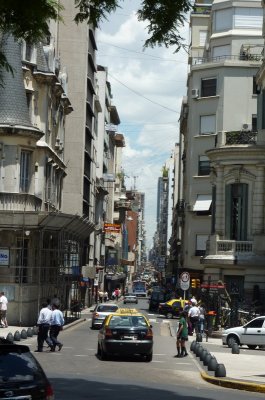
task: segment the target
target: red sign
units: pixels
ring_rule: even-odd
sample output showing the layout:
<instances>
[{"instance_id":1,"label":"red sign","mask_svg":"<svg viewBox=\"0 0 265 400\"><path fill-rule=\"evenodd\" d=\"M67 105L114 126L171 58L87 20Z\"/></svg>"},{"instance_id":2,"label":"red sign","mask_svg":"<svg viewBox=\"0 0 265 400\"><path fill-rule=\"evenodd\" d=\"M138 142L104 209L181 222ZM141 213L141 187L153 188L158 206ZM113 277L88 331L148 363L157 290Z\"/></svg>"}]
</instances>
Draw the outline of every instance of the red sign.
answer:
<instances>
[{"instance_id":1,"label":"red sign","mask_svg":"<svg viewBox=\"0 0 265 400\"><path fill-rule=\"evenodd\" d=\"M225 285L211 284L201 284L200 286L201 288L210 289L224 289L225 287Z\"/></svg>"},{"instance_id":2,"label":"red sign","mask_svg":"<svg viewBox=\"0 0 265 400\"><path fill-rule=\"evenodd\" d=\"M110 232L119 233L121 228L120 224L114 224L108 223L104 223L104 232Z\"/></svg>"}]
</instances>

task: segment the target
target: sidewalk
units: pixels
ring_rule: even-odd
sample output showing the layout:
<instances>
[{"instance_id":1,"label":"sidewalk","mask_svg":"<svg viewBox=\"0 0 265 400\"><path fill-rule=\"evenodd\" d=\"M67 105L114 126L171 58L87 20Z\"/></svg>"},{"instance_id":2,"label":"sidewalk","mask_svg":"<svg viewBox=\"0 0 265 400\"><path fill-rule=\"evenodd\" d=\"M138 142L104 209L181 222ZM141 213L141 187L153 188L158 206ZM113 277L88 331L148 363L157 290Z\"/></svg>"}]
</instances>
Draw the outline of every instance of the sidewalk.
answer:
<instances>
[{"instance_id":1,"label":"sidewalk","mask_svg":"<svg viewBox=\"0 0 265 400\"><path fill-rule=\"evenodd\" d=\"M240 347L240 354L232 354L232 350L226 346L222 345L221 335L220 337L209 337L207 342L203 337L203 342L199 343L212 355L215 356L218 364L223 364L226 371L226 377L224 378L215 377L215 373L208 370L207 366L203 366L203 362L189 349L193 340L195 341L196 337L189 337L187 348L191 357L193 357L195 364L199 370L202 378L210 383L225 387L255 392L265 393L265 372L263 369L263 364L265 352L265 349L249 350L246 346ZM171 328L171 335L175 337L175 332Z\"/></svg>"}]
</instances>

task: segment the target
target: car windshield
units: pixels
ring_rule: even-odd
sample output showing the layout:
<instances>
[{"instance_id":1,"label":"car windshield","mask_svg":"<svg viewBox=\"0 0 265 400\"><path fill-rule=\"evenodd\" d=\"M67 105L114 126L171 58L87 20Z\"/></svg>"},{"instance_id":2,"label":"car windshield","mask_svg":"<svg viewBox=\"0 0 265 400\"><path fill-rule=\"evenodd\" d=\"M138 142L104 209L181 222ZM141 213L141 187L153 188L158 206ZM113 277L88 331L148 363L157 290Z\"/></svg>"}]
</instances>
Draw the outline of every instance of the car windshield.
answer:
<instances>
[{"instance_id":1,"label":"car windshield","mask_svg":"<svg viewBox=\"0 0 265 400\"><path fill-rule=\"evenodd\" d=\"M41 374L39 368L34 359L30 353L9 352L1 349L0 352L0 383L11 381L13 382L20 381L32 381L35 379L41 378Z\"/></svg>"},{"instance_id":2,"label":"car windshield","mask_svg":"<svg viewBox=\"0 0 265 400\"><path fill-rule=\"evenodd\" d=\"M98 312L113 312L117 311L118 307L119 306L111 305L99 305L97 309Z\"/></svg>"},{"instance_id":3,"label":"car windshield","mask_svg":"<svg viewBox=\"0 0 265 400\"><path fill-rule=\"evenodd\" d=\"M109 325L110 328L117 327L138 327L136 326L143 327L147 327L147 323L144 317L140 316L112 316Z\"/></svg>"}]
</instances>

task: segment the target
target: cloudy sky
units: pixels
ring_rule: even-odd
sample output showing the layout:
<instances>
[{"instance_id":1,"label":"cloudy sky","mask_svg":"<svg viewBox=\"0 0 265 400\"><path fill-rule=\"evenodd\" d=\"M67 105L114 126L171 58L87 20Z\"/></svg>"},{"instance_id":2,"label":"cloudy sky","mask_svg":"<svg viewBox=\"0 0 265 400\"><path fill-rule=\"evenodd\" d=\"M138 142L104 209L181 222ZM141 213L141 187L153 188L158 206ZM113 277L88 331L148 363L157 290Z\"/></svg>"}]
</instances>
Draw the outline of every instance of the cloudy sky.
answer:
<instances>
[{"instance_id":1,"label":"cloudy sky","mask_svg":"<svg viewBox=\"0 0 265 400\"><path fill-rule=\"evenodd\" d=\"M143 45L147 35L145 28L145 24L138 21L135 12L141 1L137 0L126 0L121 3L122 8L118 9L116 13L111 15L107 21L103 23L97 37L98 48L97 63L108 67L109 79L112 87L113 103L117 108L121 122L118 130L124 134L126 143L123 154L123 166L126 176L126 188L131 189L136 183L136 189L145 193L146 202L145 209L146 234L148 247L152 246L152 240L156 227L157 180L161 175L162 167L170 157L175 144L178 140L178 125L179 115L182 98L186 93L187 65L187 55L183 50L178 53L174 54L174 48L167 49L162 47L143 50ZM188 26L184 26L182 33L184 37L188 37Z\"/></svg>"}]
</instances>

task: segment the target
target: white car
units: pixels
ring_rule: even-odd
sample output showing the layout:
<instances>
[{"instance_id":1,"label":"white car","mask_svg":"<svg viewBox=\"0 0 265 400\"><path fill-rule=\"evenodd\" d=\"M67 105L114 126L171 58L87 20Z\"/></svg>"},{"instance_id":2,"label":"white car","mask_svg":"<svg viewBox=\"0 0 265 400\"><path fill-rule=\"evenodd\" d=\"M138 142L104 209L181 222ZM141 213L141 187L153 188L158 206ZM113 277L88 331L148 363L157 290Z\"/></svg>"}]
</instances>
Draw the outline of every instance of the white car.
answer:
<instances>
[{"instance_id":1,"label":"white car","mask_svg":"<svg viewBox=\"0 0 265 400\"><path fill-rule=\"evenodd\" d=\"M254 349L258 346L265 346L265 316L259 316L248 322L242 326L230 328L223 331L222 336L222 341L223 345L227 345L231 348L235 342L239 345L247 345L250 349Z\"/></svg>"},{"instance_id":2,"label":"white car","mask_svg":"<svg viewBox=\"0 0 265 400\"><path fill-rule=\"evenodd\" d=\"M129 303L133 303L137 304L138 302L138 298L133 294L126 294L124 297L123 303L125 304Z\"/></svg>"},{"instance_id":3,"label":"white car","mask_svg":"<svg viewBox=\"0 0 265 400\"><path fill-rule=\"evenodd\" d=\"M91 311L93 312L92 317L91 327L92 329L101 327L105 319L105 317L112 313L116 312L119 308L117 304L113 303L100 303L96 305L96 307L92 310Z\"/></svg>"}]
</instances>

